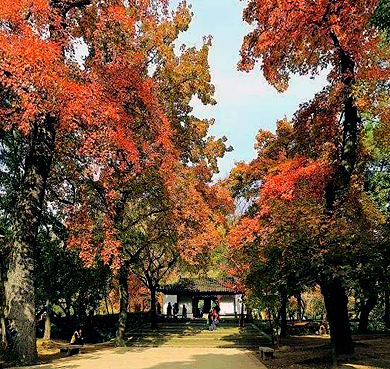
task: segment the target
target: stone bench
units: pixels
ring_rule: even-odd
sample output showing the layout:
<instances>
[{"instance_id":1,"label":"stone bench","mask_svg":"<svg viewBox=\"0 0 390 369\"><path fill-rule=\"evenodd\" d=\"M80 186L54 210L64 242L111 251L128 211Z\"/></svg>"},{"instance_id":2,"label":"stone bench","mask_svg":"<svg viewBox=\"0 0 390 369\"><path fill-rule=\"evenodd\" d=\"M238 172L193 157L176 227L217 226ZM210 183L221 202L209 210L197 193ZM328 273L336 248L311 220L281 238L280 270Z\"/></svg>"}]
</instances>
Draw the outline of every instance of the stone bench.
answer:
<instances>
[{"instance_id":1,"label":"stone bench","mask_svg":"<svg viewBox=\"0 0 390 369\"><path fill-rule=\"evenodd\" d=\"M60 352L61 356L69 356L74 355L79 353L83 346L84 345L75 345L69 344L60 347Z\"/></svg>"},{"instance_id":2,"label":"stone bench","mask_svg":"<svg viewBox=\"0 0 390 369\"><path fill-rule=\"evenodd\" d=\"M261 347L260 345L259 349L259 353L260 351L261 358L265 359L269 359L274 357L274 349L273 349L269 347Z\"/></svg>"}]
</instances>

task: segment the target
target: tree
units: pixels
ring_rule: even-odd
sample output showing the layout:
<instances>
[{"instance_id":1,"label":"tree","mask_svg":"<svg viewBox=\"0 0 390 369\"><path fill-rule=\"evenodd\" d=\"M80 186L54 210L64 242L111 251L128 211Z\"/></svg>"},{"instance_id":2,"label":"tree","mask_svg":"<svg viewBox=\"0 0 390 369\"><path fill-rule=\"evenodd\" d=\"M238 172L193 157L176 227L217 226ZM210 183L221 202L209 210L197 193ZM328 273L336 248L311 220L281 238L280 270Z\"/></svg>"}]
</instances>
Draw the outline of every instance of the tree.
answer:
<instances>
[{"instance_id":1,"label":"tree","mask_svg":"<svg viewBox=\"0 0 390 369\"><path fill-rule=\"evenodd\" d=\"M303 139L297 150L302 149L301 154L309 154L311 159L317 159L322 155L326 155L330 166L331 179L325 186L323 198L326 202L326 214L330 221L335 218L337 208L348 201L348 194L353 186L353 177L358 171L357 163L359 156L359 133L361 126L361 118L358 111L359 107L353 93L353 86L357 80L369 74L379 80L388 74L381 64L384 54L381 50L380 44L381 40L375 28L371 26L370 19L376 8L376 1L369 0L357 3L342 1L323 1L315 4L304 1L266 1L250 0L244 12L244 20L251 24L255 24L255 29L245 37L241 51L240 69L248 71L253 69L256 61L261 59L263 72L266 79L280 91L286 90L291 73L316 75L321 69L330 68L328 79L331 85L298 112L294 124L298 137L321 137L319 141L311 140L309 145L303 145ZM348 322L347 301L341 275L336 273L324 273L321 279L321 285L330 324L333 351L335 355L354 352ZM319 134L321 126L324 133Z\"/></svg>"},{"instance_id":2,"label":"tree","mask_svg":"<svg viewBox=\"0 0 390 369\"><path fill-rule=\"evenodd\" d=\"M213 104L214 87L210 84L210 74L207 60L210 41L206 40L200 50L182 47L179 56L175 54L174 42L178 36L179 32L187 29L191 18L189 8L183 3L172 17L162 16L160 22L150 20L142 23L139 48L147 57L141 73L147 76L149 69L153 70L150 81L161 109L160 113L168 117L169 129L165 126L163 133L168 133L163 141L153 142L154 136L150 121L154 117L145 110L146 106L138 101L128 108L137 112L135 141L139 147L140 160L137 164L137 172L133 173L133 163L125 159L120 151L112 149L110 162L97 165L97 175L93 176L86 170L84 163L80 162L77 173L79 186L78 197L83 205L76 208L68 224L73 236L68 245L79 249L84 260L91 261L98 255L102 255L103 260L119 272L121 309L117 341L123 343L128 299L128 280L126 276L131 268L149 260L150 253L161 247L168 253L161 253L161 258L171 255L175 246L172 228L177 228L179 224L168 225L164 220L162 229L157 229L164 243L152 242L156 236L149 226L154 224L157 216L172 218L172 212L179 210L171 205L175 198L183 203L173 191L190 170L198 179L199 191L189 183L189 187L197 198L208 190L202 187L211 180L212 175L217 169L217 158L222 157L227 149L225 145L226 139L217 139L207 136L209 127L214 121L200 120L191 115L190 101L193 96L198 96L204 104ZM139 229L146 225L147 225L144 235ZM156 280L152 283L148 283L148 287L155 286ZM202 210L193 208L193 214ZM189 189L179 188L188 194ZM162 267L165 271L167 258ZM144 272L137 276L144 278ZM157 274L162 274L159 266ZM185 170L186 166L195 168ZM167 263L173 264L175 259ZM129 239L130 234L135 240Z\"/></svg>"},{"instance_id":3,"label":"tree","mask_svg":"<svg viewBox=\"0 0 390 369\"><path fill-rule=\"evenodd\" d=\"M51 327L53 315L53 305L60 307L63 311L68 323L69 334L71 334L70 330L75 327L71 323L71 312L73 309L73 314L76 322L80 325L85 325L88 316L93 315L105 297L108 283L111 276L107 267L99 260L91 267L87 268L74 250L69 250L66 246L65 240L60 238L53 230L53 225L43 226L38 235L37 244L36 290L37 314L45 317L44 340L51 340Z\"/></svg>"},{"instance_id":4,"label":"tree","mask_svg":"<svg viewBox=\"0 0 390 369\"><path fill-rule=\"evenodd\" d=\"M305 286L322 285L324 278L336 275L342 278L343 283L349 283L353 273L361 264L366 265L367 261L364 256L372 252L365 246L374 244L377 230L384 218L363 190L362 176L358 181L355 177L350 190L342 204L338 204L331 217L327 213L325 193L332 170L326 159L326 152L315 152L315 143L327 142L320 136L300 138L301 126L295 121L293 126L284 120L278 123L276 135L261 131L257 137L258 157L249 164L241 164L232 171L231 178L227 183L235 192L252 196L254 190L257 195L252 204L230 231L229 238L236 269L245 271L242 275L246 284L255 291L257 286L261 286L275 296L281 298L285 293L289 296L298 294L303 291ZM306 153L300 148L301 142L305 144ZM318 154L320 158L314 159L306 158ZM313 134L311 130L303 129L302 132ZM235 189L249 189L240 192Z\"/></svg>"},{"instance_id":5,"label":"tree","mask_svg":"<svg viewBox=\"0 0 390 369\"><path fill-rule=\"evenodd\" d=\"M14 348L22 361L27 364L36 362L34 280L34 252L44 196L54 154L62 161L67 156L69 165L76 152L103 161L110 157L108 152L104 150L104 142L110 141L120 147L123 154L136 167L139 160L131 132L137 129L131 123L133 114L126 107L136 100L142 101L153 118L150 123L160 128L150 132L160 136L157 141L164 145L166 121L154 101L149 78L138 73L145 61L144 56L140 53L135 13L149 21L158 16L157 11L164 2L156 1L138 3L131 1L128 8L112 0L103 4L92 0L78 1L41 1L31 0L6 2L0 11L0 54L1 121L3 130L17 129L26 137L27 145L23 156L24 168L13 212L13 220L11 254L6 283L6 314L18 333L15 339ZM72 60L75 38L80 33L81 26L91 51L90 63L84 69L78 68ZM117 28L126 29L128 37L118 38ZM110 28L110 24L120 25Z\"/></svg>"}]
</instances>

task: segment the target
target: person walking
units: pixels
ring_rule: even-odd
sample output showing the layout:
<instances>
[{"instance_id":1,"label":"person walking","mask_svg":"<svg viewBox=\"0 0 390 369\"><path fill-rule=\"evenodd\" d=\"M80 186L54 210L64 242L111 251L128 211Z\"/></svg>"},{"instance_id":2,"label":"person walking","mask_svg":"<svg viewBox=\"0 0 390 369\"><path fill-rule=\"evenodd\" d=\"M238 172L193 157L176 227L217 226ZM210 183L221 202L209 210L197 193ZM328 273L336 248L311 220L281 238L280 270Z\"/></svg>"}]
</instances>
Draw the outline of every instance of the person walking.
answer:
<instances>
[{"instance_id":1,"label":"person walking","mask_svg":"<svg viewBox=\"0 0 390 369\"><path fill-rule=\"evenodd\" d=\"M217 330L216 329L217 324L219 324L219 316L218 312L216 308L215 307L212 311L212 318L213 330Z\"/></svg>"}]
</instances>

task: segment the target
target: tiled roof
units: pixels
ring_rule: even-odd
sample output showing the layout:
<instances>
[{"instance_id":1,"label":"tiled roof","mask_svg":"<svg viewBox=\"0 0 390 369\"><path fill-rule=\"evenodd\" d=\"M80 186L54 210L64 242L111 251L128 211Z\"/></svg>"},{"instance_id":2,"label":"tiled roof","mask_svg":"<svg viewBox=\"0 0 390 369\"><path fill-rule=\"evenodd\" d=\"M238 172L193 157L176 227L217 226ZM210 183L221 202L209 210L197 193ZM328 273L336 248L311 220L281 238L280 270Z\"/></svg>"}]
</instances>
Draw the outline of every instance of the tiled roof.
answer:
<instances>
[{"instance_id":1,"label":"tiled roof","mask_svg":"<svg viewBox=\"0 0 390 369\"><path fill-rule=\"evenodd\" d=\"M180 278L177 282L167 285L159 287L159 291L167 294L186 293L211 293L215 294L222 293L228 293L235 294L240 292L234 291L232 280L228 279L219 280L210 278Z\"/></svg>"}]
</instances>

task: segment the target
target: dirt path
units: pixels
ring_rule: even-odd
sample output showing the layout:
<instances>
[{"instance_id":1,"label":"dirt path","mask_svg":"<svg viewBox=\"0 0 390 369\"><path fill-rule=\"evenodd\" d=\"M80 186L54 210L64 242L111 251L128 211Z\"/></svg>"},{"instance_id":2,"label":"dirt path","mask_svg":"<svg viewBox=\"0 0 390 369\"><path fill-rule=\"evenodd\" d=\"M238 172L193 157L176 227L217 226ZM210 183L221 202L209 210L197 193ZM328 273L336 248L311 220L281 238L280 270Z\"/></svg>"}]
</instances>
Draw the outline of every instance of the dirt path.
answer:
<instances>
[{"instance_id":1,"label":"dirt path","mask_svg":"<svg viewBox=\"0 0 390 369\"><path fill-rule=\"evenodd\" d=\"M145 347L130 347L126 348L115 348L98 351L61 359L49 364L27 368L33 369L129 369L227 369L263 369L267 368L248 351L234 348L184 348L162 347L153 348Z\"/></svg>"}]
</instances>

